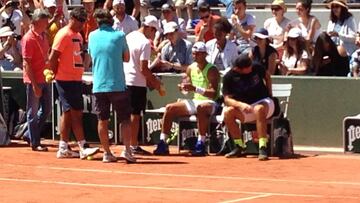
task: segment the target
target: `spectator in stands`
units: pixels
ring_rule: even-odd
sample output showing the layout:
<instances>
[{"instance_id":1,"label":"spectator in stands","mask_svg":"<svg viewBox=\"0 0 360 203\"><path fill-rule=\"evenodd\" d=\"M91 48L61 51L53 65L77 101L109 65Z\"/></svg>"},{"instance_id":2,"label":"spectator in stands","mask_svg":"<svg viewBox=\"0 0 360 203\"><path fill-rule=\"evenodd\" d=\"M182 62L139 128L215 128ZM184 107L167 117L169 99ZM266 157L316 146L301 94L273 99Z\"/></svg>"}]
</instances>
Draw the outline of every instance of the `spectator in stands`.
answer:
<instances>
[{"instance_id":1,"label":"spectator in stands","mask_svg":"<svg viewBox=\"0 0 360 203\"><path fill-rule=\"evenodd\" d=\"M124 63L126 83L130 92L131 106L132 110L131 115L131 142L132 152L136 154L150 154L139 146L138 145L138 138L140 118L141 112L144 112L146 106L147 98L146 99L147 86L155 89L160 90L161 83L151 72L148 67L151 53L151 45L150 40L154 39L156 33L159 28L158 19L154 16L150 15L145 17L141 27L138 31L134 31L128 34L126 37L130 54L130 60L128 63Z\"/></svg>"},{"instance_id":2,"label":"spectator in stands","mask_svg":"<svg viewBox=\"0 0 360 203\"><path fill-rule=\"evenodd\" d=\"M174 0L177 16L180 17L182 16L182 9L186 7L187 14L187 18L186 29L191 29L192 27L192 21L194 17L193 16L193 10L195 3L196 5L196 0Z\"/></svg>"},{"instance_id":3,"label":"spectator in stands","mask_svg":"<svg viewBox=\"0 0 360 203\"><path fill-rule=\"evenodd\" d=\"M267 19L264 23L264 27L268 32L272 40L271 45L272 46L276 49L279 55L280 59L284 50L284 37L285 31L290 21L289 19L284 16L284 12L285 13L287 9L285 4L283 0L274 0L271 5L271 7L272 13L274 17Z\"/></svg>"},{"instance_id":4,"label":"spectator in stands","mask_svg":"<svg viewBox=\"0 0 360 203\"><path fill-rule=\"evenodd\" d=\"M254 39L257 45L256 45L250 53L250 58L255 62L262 64L266 70L267 70L270 75L274 75L277 69L276 68L276 62L278 58L278 54L275 48L271 46L270 45L271 39L268 34L268 31L264 28L259 28L254 34Z\"/></svg>"},{"instance_id":5,"label":"spectator in stands","mask_svg":"<svg viewBox=\"0 0 360 203\"><path fill-rule=\"evenodd\" d=\"M349 72L349 57L346 52L345 48L342 46L337 46L326 32L322 32L319 36L316 42L314 51L314 55L312 59L315 75L320 76L346 76Z\"/></svg>"},{"instance_id":6,"label":"spectator in stands","mask_svg":"<svg viewBox=\"0 0 360 203\"><path fill-rule=\"evenodd\" d=\"M54 72L55 76L57 90L62 107L62 113L60 123L60 136L59 149L56 154L57 158L71 158L78 157L84 159L98 151L98 148L88 148L85 140L82 119L83 108L82 85L82 77L84 70L83 61L81 57L82 51L83 39L80 33L87 19L87 14L84 8L78 7L72 10L70 15L71 17L68 25L59 30L55 37L49 59L50 63L50 69ZM71 150L68 145L71 130L73 131L80 149L80 153Z\"/></svg>"},{"instance_id":7,"label":"spectator in stands","mask_svg":"<svg viewBox=\"0 0 360 203\"><path fill-rule=\"evenodd\" d=\"M154 7L160 8L165 4L173 5L173 0L140 0L140 19L143 19L144 17L149 15L149 8Z\"/></svg>"},{"instance_id":8,"label":"spectator in stands","mask_svg":"<svg viewBox=\"0 0 360 203\"><path fill-rule=\"evenodd\" d=\"M56 0L43 0L44 8L48 10L48 11L51 16L49 22L48 31L50 47L52 45L54 38L57 32L63 27L62 22L63 22L62 20L63 16L57 11L57 7Z\"/></svg>"},{"instance_id":9,"label":"spectator in stands","mask_svg":"<svg viewBox=\"0 0 360 203\"><path fill-rule=\"evenodd\" d=\"M40 134L46 120L51 112L51 85L46 83L44 77L43 72L46 67L46 61L48 56L49 44L45 32L48 26L48 20L50 16L48 12L42 9L36 9L32 17L32 25L29 31L24 36L22 43L22 52L24 59L24 67L23 78L26 85L27 99L27 116L28 130L25 134L23 139L30 143L33 151L42 151L40 152L48 151L47 147L41 145L41 139ZM9 32L13 32L10 29Z\"/></svg>"},{"instance_id":10,"label":"spectator in stands","mask_svg":"<svg viewBox=\"0 0 360 203\"><path fill-rule=\"evenodd\" d=\"M198 0L197 2L197 6L198 8L203 4L205 3L211 6L217 7L218 5L218 4L222 3L226 8L226 17L229 18L230 18L233 13L234 9L233 2L233 0Z\"/></svg>"},{"instance_id":11,"label":"spectator in stands","mask_svg":"<svg viewBox=\"0 0 360 203\"><path fill-rule=\"evenodd\" d=\"M218 70L222 71L226 71L230 69L232 65L232 62L236 59L237 55L238 57L236 44L226 38L226 37L231 31L232 27L227 18L222 17L214 24L213 29L214 34L216 38L207 42L206 45L208 55L207 56L207 61L208 61L216 66Z\"/></svg>"},{"instance_id":12,"label":"spectator in stands","mask_svg":"<svg viewBox=\"0 0 360 203\"><path fill-rule=\"evenodd\" d=\"M173 103L167 105L162 121L163 125L160 137L160 141L153 153L156 155L165 155L169 154L168 144L166 142L168 135L169 135L173 120L179 117L183 116L196 115L198 123L199 137L192 155L199 155L203 156L206 155L205 142L206 135L208 131L209 119L215 111L216 100L219 96L220 78L219 72L215 66L209 63L206 59L206 47L204 42L196 42L193 47L192 50L193 57L195 62L188 67L186 71L186 74L190 82L185 84L180 84L180 89L185 91L194 92L194 96L193 99L183 100Z\"/></svg>"},{"instance_id":13,"label":"spectator in stands","mask_svg":"<svg viewBox=\"0 0 360 203\"><path fill-rule=\"evenodd\" d=\"M125 13L125 1L123 0L113 0L113 10L115 11L114 22L113 28L116 30L124 32L126 35L133 31L138 30L138 24L137 20L133 17Z\"/></svg>"},{"instance_id":14,"label":"spectator in stands","mask_svg":"<svg viewBox=\"0 0 360 203\"><path fill-rule=\"evenodd\" d=\"M0 67L1 71L21 71L22 66L22 62L21 61L22 57L20 52L20 48L18 46L18 39L15 38L14 33L11 29L10 27L6 26L1 28L0 29Z\"/></svg>"},{"instance_id":15,"label":"spectator in stands","mask_svg":"<svg viewBox=\"0 0 360 203\"><path fill-rule=\"evenodd\" d=\"M82 32L84 40L86 46L87 48L89 33L97 29L98 27L97 23L93 15L94 13L95 8L95 4L96 0L82 0L82 3L88 15L87 20L84 25L83 31Z\"/></svg>"},{"instance_id":16,"label":"spectator in stands","mask_svg":"<svg viewBox=\"0 0 360 203\"><path fill-rule=\"evenodd\" d=\"M211 14L211 12L209 4L205 3L204 3L198 6L198 13L200 20L197 24L195 28L195 34L196 38L195 41L204 41L205 43L209 41L214 38L215 38L213 31L213 26L220 17L216 15Z\"/></svg>"},{"instance_id":17,"label":"spectator in stands","mask_svg":"<svg viewBox=\"0 0 360 203\"><path fill-rule=\"evenodd\" d=\"M310 62L310 56L306 49L305 41L303 37L302 36L302 32L299 28L295 27L290 30L287 36L287 41L282 59L279 65L280 72L284 75L305 75L307 72Z\"/></svg>"},{"instance_id":18,"label":"spectator in stands","mask_svg":"<svg viewBox=\"0 0 360 203\"><path fill-rule=\"evenodd\" d=\"M359 48L351 55L350 64L350 72L349 76L354 77L360 77L360 50ZM356 43L357 47L360 47L360 32L357 32L356 39Z\"/></svg>"},{"instance_id":19,"label":"spectator in stands","mask_svg":"<svg viewBox=\"0 0 360 203\"><path fill-rule=\"evenodd\" d=\"M178 29L178 25L174 22L170 22L164 25L164 33L169 42L162 48L160 60L159 59L158 63L154 66L162 71L171 72L184 72L187 68L187 66L191 64L193 59L192 58L191 50L192 44L188 41L179 37Z\"/></svg>"},{"instance_id":20,"label":"spectator in stands","mask_svg":"<svg viewBox=\"0 0 360 203\"><path fill-rule=\"evenodd\" d=\"M313 49L313 44L315 43L318 36L319 36L321 32L320 27L321 29L321 25L319 21L315 16L311 15L310 14L312 4L312 0L297 0L296 6L296 10L299 17L295 20L291 21L288 26L287 31L288 31L292 28L296 27L300 29L302 33L303 38L306 40L307 46L307 48L311 53Z\"/></svg>"},{"instance_id":21,"label":"spectator in stands","mask_svg":"<svg viewBox=\"0 0 360 203\"><path fill-rule=\"evenodd\" d=\"M109 145L108 126L110 115L110 103L117 114L117 119L121 124L121 133L125 147L120 156L130 162L136 162L136 159L132 155L130 147L131 132L130 131L130 118L131 110L129 94L126 85L123 65L123 61L128 62L130 57L124 31L117 31L112 28L114 22L113 17L107 9L97 9L94 15L100 28L93 32L89 36L89 53L91 56L93 64L93 91L95 98L95 109L98 114L98 132L101 143L105 151L103 158L103 162L116 162L117 158L111 153Z\"/></svg>"},{"instance_id":22,"label":"spectator in stands","mask_svg":"<svg viewBox=\"0 0 360 203\"><path fill-rule=\"evenodd\" d=\"M125 0L126 4L126 13L137 19L138 19L140 12L140 4L141 6L140 0ZM111 10L111 8L113 4L113 0L105 0L105 1L102 7L105 9ZM145 11L148 15L148 12L147 7ZM97 3L99 2L98 0Z\"/></svg>"},{"instance_id":23,"label":"spectator in stands","mask_svg":"<svg viewBox=\"0 0 360 203\"><path fill-rule=\"evenodd\" d=\"M154 40L154 44L156 52L161 52L161 50L169 41L165 39L164 28L165 24L170 23L168 22L173 22L177 23L179 29L178 30L179 35L180 33L180 37L185 39L187 38L187 34L185 20L181 18L178 17L175 11L175 7L173 5L169 4L164 4L161 9L162 11L162 15L164 19L160 21L160 27L161 29L157 32Z\"/></svg>"},{"instance_id":24,"label":"spectator in stands","mask_svg":"<svg viewBox=\"0 0 360 203\"><path fill-rule=\"evenodd\" d=\"M19 2L14 0L7 0L5 4L4 8L0 10L1 11L0 18L0 27L7 26L8 26L13 30L15 34L19 35L23 35L22 26L26 28L25 31L26 31L30 23L30 20L27 15L23 16L23 11L19 9Z\"/></svg>"},{"instance_id":25,"label":"spectator in stands","mask_svg":"<svg viewBox=\"0 0 360 203\"><path fill-rule=\"evenodd\" d=\"M346 0L333 0L329 5L331 10L330 19L328 23L327 29L327 33L329 34L336 45L341 45L346 49L347 55L351 56L351 55L356 49L355 41L356 37L356 30L357 32L355 20L352 14L348 10Z\"/></svg>"},{"instance_id":26,"label":"spectator in stands","mask_svg":"<svg viewBox=\"0 0 360 203\"><path fill-rule=\"evenodd\" d=\"M234 140L235 146L232 151L225 155L226 158L233 158L241 156L244 149L244 143L241 137L241 131L236 120L238 120L242 123L256 122L257 133L259 136L259 160L265 160L268 158L267 153L267 126L266 119L270 118L273 114L275 109L274 101L271 99L272 93L272 84L270 75L261 64L253 63L247 53L242 53L235 61L233 67L223 78L223 88L224 102L226 106L224 110L224 121L230 135Z\"/></svg>"},{"instance_id":27,"label":"spectator in stands","mask_svg":"<svg viewBox=\"0 0 360 203\"><path fill-rule=\"evenodd\" d=\"M234 0L234 13L231 17L230 21L233 26L233 30L230 36L230 39L234 39L238 47L238 53L249 53L254 45L250 40L253 35L256 26L255 21L255 17L250 14L246 13L246 0Z\"/></svg>"}]
</instances>

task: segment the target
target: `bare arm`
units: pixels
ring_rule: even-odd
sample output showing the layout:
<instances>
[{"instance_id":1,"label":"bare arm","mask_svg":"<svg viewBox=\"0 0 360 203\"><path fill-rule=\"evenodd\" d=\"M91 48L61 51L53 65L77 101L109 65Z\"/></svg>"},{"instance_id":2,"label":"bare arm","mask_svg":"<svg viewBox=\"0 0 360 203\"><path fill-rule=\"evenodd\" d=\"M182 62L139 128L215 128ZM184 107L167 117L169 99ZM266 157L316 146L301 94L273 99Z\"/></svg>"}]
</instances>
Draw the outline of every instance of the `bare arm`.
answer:
<instances>
[{"instance_id":1,"label":"bare arm","mask_svg":"<svg viewBox=\"0 0 360 203\"><path fill-rule=\"evenodd\" d=\"M104 9L110 10L112 6L112 0L106 0L103 6L103 10Z\"/></svg>"},{"instance_id":2,"label":"bare arm","mask_svg":"<svg viewBox=\"0 0 360 203\"><path fill-rule=\"evenodd\" d=\"M264 81L265 79L265 84L268 90L269 95L272 96L272 82L271 77L268 71L266 71Z\"/></svg>"},{"instance_id":3,"label":"bare arm","mask_svg":"<svg viewBox=\"0 0 360 203\"><path fill-rule=\"evenodd\" d=\"M234 26L237 31L241 34L241 36L247 39L251 38L253 34L255 27L254 25L248 26L244 26L244 27L237 23Z\"/></svg>"},{"instance_id":4,"label":"bare arm","mask_svg":"<svg viewBox=\"0 0 360 203\"><path fill-rule=\"evenodd\" d=\"M135 18L139 15L140 11L140 0L133 0L134 4L134 7L132 12L132 16Z\"/></svg>"},{"instance_id":5,"label":"bare arm","mask_svg":"<svg viewBox=\"0 0 360 203\"><path fill-rule=\"evenodd\" d=\"M267 70L268 71L270 75L274 75L276 70L276 63L277 55L276 53L272 53L269 57L268 61L268 65Z\"/></svg>"},{"instance_id":6,"label":"bare arm","mask_svg":"<svg viewBox=\"0 0 360 203\"><path fill-rule=\"evenodd\" d=\"M123 56L123 62L129 62L130 58L130 54L129 50L128 50L124 52L122 58Z\"/></svg>"},{"instance_id":7,"label":"bare arm","mask_svg":"<svg viewBox=\"0 0 360 203\"><path fill-rule=\"evenodd\" d=\"M24 66L24 70L29 78L30 79L33 90L36 97L40 97L41 95L41 90L35 79L35 76L33 72L31 64L31 60L27 58L24 58L24 63L23 61Z\"/></svg>"},{"instance_id":8,"label":"bare arm","mask_svg":"<svg viewBox=\"0 0 360 203\"><path fill-rule=\"evenodd\" d=\"M319 21L316 17L312 17L309 33L306 39L308 41L312 42L315 34L316 32L316 30L320 29L321 25Z\"/></svg>"},{"instance_id":9,"label":"bare arm","mask_svg":"<svg viewBox=\"0 0 360 203\"><path fill-rule=\"evenodd\" d=\"M148 66L148 61L146 60L142 60L140 66L140 70L142 74L143 74L149 84L153 87L158 90L160 89L161 82L155 77L149 69Z\"/></svg>"},{"instance_id":10,"label":"bare arm","mask_svg":"<svg viewBox=\"0 0 360 203\"><path fill-rule=\"evenodd\" d=\"M59 61L58 61L61 54L61 52L57 51L53 49L52 48L49 58L50 68L54 73L56 75L58 67L58 65Z\"/></svg>"},{"instance_id":11,"label":"bare arm","mask_svg":"<svg viewBox=\"0 0 360 203\"><path fill-rule=\"evenodd\" d=\"M288 69L287 75L288 74L298 75L302 75L306 74L307 69L309 64L309 59L301 59L299 62L301 63L295 68Z\"/></svg>"}]
</instances>

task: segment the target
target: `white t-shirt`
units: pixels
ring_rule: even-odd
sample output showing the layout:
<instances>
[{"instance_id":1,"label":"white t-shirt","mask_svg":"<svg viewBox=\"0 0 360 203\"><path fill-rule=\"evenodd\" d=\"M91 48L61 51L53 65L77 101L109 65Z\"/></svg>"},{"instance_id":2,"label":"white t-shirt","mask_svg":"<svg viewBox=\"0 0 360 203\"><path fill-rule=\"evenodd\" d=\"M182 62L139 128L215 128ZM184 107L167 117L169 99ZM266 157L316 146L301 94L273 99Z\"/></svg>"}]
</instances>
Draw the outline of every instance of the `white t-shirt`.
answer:
<instances>
[{"instance_id":1,"label":"white t-shirt","mask_svg":"<svg viewBox=\"0 0 360 203\"><path fill-rule=\"evenodd\" d=\"M237 28L233 27L233 31L236 35L236 41L239 46L247 46L252 45L250 46L255 46L255 43L251 44L250 39L244 38L242 36L236 29ZM242 27L251 26L256 26L255 18L254 16L250 14L246 14L245 18L241 20L239 19L238 18L238 22ZM232 23L232 21L233 20L229 19L229 22Z\"/></svg>"},{"instance_id":2,"label":"white t-shirt","mask_svg":"<svg viewBox=\"0 0 360 203\"><path fill-rule=\"evenodd\" d=\"M284 36L285 30L290 21L288 18L284 18L280 24L277 22L275 17L267 19L264 23L264 27L268 32L269 36L273 39L273 43L272 44L274 48L277 48L283 45L284 40Z\"/></svg>"},{"instance_id":3,"label":"white t-shirt","mask_svg":"<svg viewBox=\"0 0 360 203\"><path fill-rule=\"evenodd\" d=\"M301 60L308 59L309 59L309 57L308 53L304 50L302 54L300 59L297 60L296 56L294 53L292 56L288 56L287 53L283 53L285 54L282 56L282 61L284 64L288 69L292 69L298 67L299 64Z\"/></svg>"},{"instance_id":4,"label":"white t-shirt","mask_svg":"<svg viewBox=\"0 0 360 203\"><path fill-rule=\"evenodd\" d=\"M15 9L11 18L11 20L15 26L17 28L13 31L18 35L21 35L21 24L23 17L21 10ZM7 19L10 17L11 13L9 14L8 15L5 11L1 13L0 18L0 27L1 27L5 24Z\"/></svg>"},{"instance_id":5,"label":"white t-shirt","mask_svg":"<svg viewBox=\"0 0 360 203\"><path fill-rule=\"evenodd\" d=\"M123 31L126 35L133 31L137 30L138 28L138 23L135 18L126 14L123 20L124 21L120 21L116 16L113 17L114 21L113 27L114 29L119 31Z\"/></svg>"},{"instance_id":6,"label":"white t-shirt","mask_svg":"<svg viewBox=\"0 0 360 203\"><path fill-rule=\"evenodd\" d=\"M315 21L315 17L311 17L311 20L307 23L309 24L305 25L299 20L299 18L292 21L290 23L292 27L298 27L302 32L302 37L306 38L309 34L309 32L311 28L311 23L314 19ZM318 37L321 33L321 29L320 28L316 30L312 40L313 43L315 43Z\"/></svg>"},{"instance_id":7,"label":"white t-shirt","mask_svg":"<svg viewBox=\"0 0 360 203\"><path fill-rule=\"evenodd\" d=\"M150 60L151 52L151 46L150 41L146 38L144 34L138 31L134 31L130 33L129 33L126 37L130 54L130 58L129 62L124 62L124 68L126 83L127 85L132 86L146 87L146 79L140 70L140 65L142 60L148 61Z\"/></svg>"}]
</instances>

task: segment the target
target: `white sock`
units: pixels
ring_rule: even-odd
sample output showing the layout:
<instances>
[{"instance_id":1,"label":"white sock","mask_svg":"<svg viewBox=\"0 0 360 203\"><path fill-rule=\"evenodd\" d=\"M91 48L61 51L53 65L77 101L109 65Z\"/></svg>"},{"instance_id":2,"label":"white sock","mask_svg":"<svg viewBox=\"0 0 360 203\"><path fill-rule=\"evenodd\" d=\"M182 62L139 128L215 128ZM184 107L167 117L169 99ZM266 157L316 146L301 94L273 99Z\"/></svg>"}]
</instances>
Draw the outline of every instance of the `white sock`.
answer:
<instances>
[{"instance_id":1,"label":"white sock","mask_svg":"<svg viewBox=\"0 0 360 203\"><path fill-rule=\"evenodd\" d=\"M84 146L86 142L85 140L81 140L77 142L79 146L80 149L84 149Z\"/></svg>"},{"instance_id":2,"label":"white sock","mask_svg":"<svg viewBox=\"0 0 360 203\"><path fill-rule=\"evenodd\" d=\"M68 143L62 140L60 140L59 145L59 149L68 149Z\"/></svg>"},{"instance_id":3,"label":"white sock","mask_svg":"<svg viewBox=\"0 0 360 203\"><path fill-rule=\"evenodd\" d=\"M200 141L205 142L206 136L199 135L198 137L198 141Z\"/></svg>"},{"instance_id":4,"label":"white sock","mask_svg":"<svg viewBox=\"0 0 360 203\"><path fill-rule=\"evenodd\" d=\"M165 141L166 141L166 140L168 137L168 135L164 133L161 133L160 136L160 140Z\"/></svg>"}]
</instances>

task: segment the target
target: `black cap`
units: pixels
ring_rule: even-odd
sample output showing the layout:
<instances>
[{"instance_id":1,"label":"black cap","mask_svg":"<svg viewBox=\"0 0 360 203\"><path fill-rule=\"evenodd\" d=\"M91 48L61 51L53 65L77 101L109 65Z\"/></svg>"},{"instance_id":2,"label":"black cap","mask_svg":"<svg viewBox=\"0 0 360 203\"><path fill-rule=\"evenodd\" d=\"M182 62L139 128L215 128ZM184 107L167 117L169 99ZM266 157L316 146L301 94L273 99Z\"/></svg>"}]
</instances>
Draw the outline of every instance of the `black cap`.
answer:
<instances>
[{"instance_id":1,"label":"black cap","mask_svg":"<svg viewBox=\"0 0 360 203\"><path fill-rule=\"evenodd\" d=\"M233 62L233 67L236 67L242 69L240 68L245 68L250 66L252 65L252 61L248 54L249 53L243 53L239 55Z\"/></svg>"}]
</instances>

